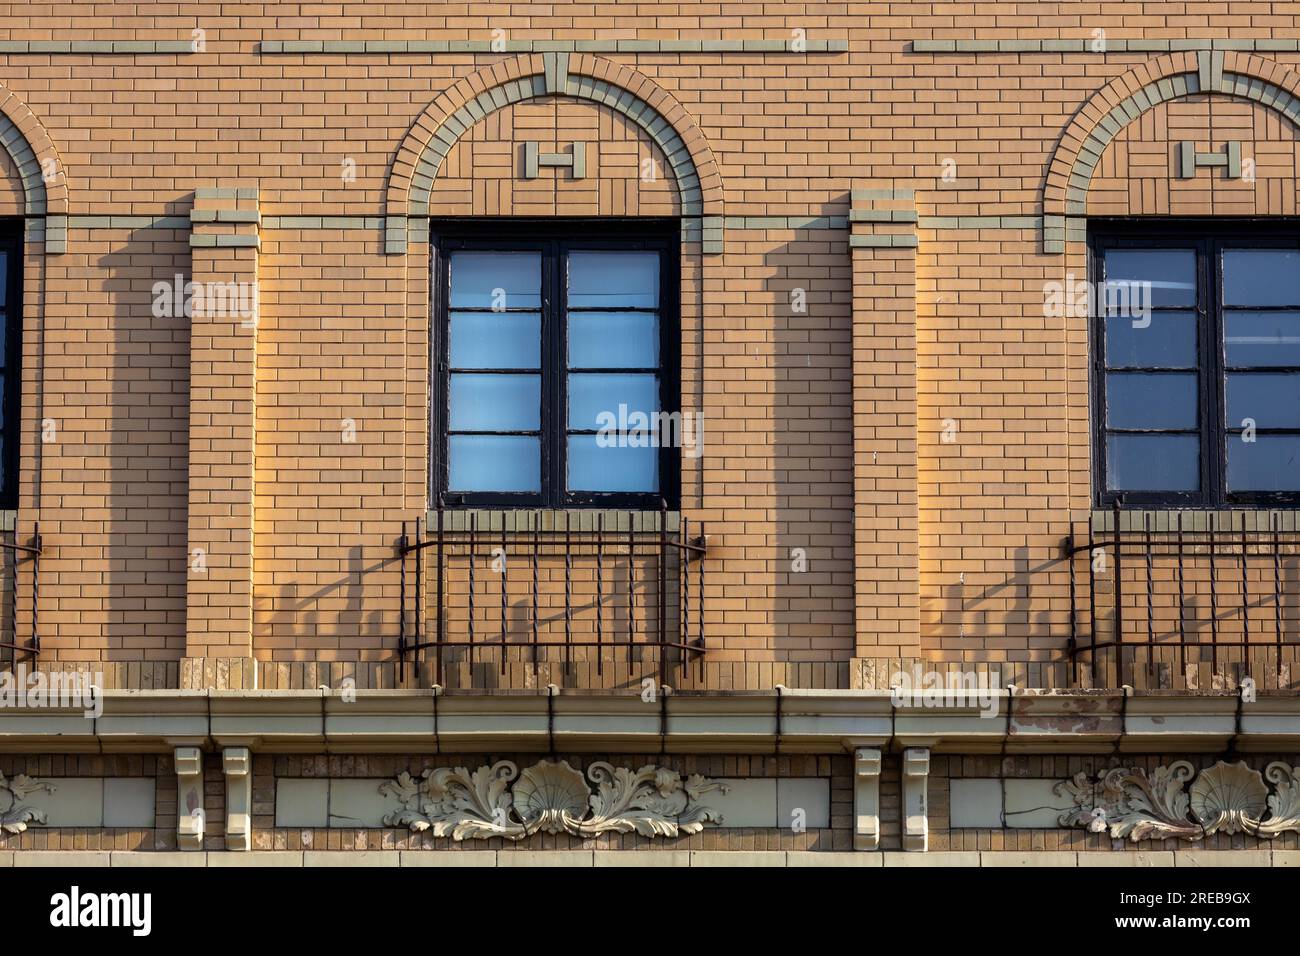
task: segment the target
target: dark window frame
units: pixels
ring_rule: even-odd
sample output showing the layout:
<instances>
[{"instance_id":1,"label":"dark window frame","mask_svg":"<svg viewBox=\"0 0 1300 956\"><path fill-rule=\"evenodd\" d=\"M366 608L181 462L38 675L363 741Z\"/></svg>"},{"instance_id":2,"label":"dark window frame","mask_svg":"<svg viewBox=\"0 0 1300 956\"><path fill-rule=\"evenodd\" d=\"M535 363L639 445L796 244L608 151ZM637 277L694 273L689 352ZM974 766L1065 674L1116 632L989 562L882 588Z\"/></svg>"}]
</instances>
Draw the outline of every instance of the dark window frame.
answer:
<instances>
[{"instance_id":1,"label":"dark window frame","mask_svg":"<svg viewBox=\"0 0 1300 956\"><path fill-rule=\"evenodd\" d=\"M680 222L675 219L551 219L483 218L472 220L434 220L430 222L431 310L431 366L429 415L431 500L452 507L655 510L678 507L680 496L680 449L658 448L659 491L651 493L567 491L567 479L567 305L561 265L568 252L627 250L659 252L659 406L662 413L680 412ZM541 337L541 492L469 492L449 490L448 411L450 406L449 325L449 253L459 251L540 251L542 255Z\"/></svg>"},{"instance_id":2,"label":"dark window frame","mask_svg":"<svg viewBox=\"0 0 1300 956\"><path fill-rule=\"evenodd\" d=\"M1197 492L1112 491L1107 488L1107 441L1106 374L1104 303L1093 307L1089 322L1092 459L1094 478L1094 502L1101 507L1111 507L1118 499L1122 507L1223 508L1300 508L1300 491L1229 492L1227 488L1227 436L1242 431L1226 425L1226 360L1224 340L1222 253L1223 248L1300 248L1300 222L1223 218L1209 219L1089 219L1088 224L1088 275L1094 290L1101 288L1105 279L1102 252L1114 248L1192 248L1196 254L1197 294L1193 308L1171 307L1165 311L1195 312L1197 323L1198 433L1201 439L1200 488ZM1300 433L1300 429L1259 428L1258 433ZM1275 372L1300 371L1288 366L1268 369Z\"/></svg>"}]
</instances>

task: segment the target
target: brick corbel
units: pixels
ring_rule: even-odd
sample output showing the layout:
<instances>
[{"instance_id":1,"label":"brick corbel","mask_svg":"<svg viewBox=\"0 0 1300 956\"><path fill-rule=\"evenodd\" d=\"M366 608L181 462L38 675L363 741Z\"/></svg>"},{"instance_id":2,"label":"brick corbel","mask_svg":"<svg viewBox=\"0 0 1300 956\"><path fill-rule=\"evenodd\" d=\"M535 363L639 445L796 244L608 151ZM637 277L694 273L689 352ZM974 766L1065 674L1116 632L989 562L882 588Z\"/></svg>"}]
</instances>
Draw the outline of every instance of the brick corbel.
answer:
<instances>
[{"instance_id":1,"label":"brick corbel","mask_svg":"<svg viewBox=\"0 0 1300 956\"><path fill-rule=\"evenodd\" d=\"M857 748L854 753L854 850L873 851L879 849L880 839L880 807L879 790L882 761L881 748Z\"/></svg>"},{"instance_id":2,"label":"brick corbel","mask_svg":"<svg viewBox=\"0 0 1300 956\"><path fill-rule=\"evenodd\" d=\"M203 846L205 827L203 772L203 756L199 748L192 746L179 746L174 749L174 766L177 777L177 799L176 836L178 848L182 850L201 850Z\"/></svg>"},{"instance_id":3,"label":"brick corbel","mask_svg":"<svg viewBox=\"0 0 1300 956\"><path fill-rule=\"evenodd\" d=\"M252 762L251 753L248 747L228 747L223 750L223 769L226 785L226 807L225 838L227 850L242 851L251 850L251 808Z\"/></svg>"},{"instance_id":4,"label":"brick corbel","mask_svg":"<svg viewBox=\"0 0 1300 956\"><path fill-rule=\"evenodd\" d=\"M256 188L197 189L191 217L192 285L186 288L191 304L191 331L186 659L181 663L183 688L256 687L256 666L252 658L252 578L258 289L259 208Z\"/></svg>"},{"instance_id":5,"label":"brick corbel","mask_svg":"<svg viewBox=\"0 0 1300 956\"><path fill-rule=\"evenodd\" d=\"M912 747L904 750L902 766L903 814L903 849L914 851L926 851L928 847L928 778L930 767L930 749L922 747Z\"/></svg>"}]
</instances>

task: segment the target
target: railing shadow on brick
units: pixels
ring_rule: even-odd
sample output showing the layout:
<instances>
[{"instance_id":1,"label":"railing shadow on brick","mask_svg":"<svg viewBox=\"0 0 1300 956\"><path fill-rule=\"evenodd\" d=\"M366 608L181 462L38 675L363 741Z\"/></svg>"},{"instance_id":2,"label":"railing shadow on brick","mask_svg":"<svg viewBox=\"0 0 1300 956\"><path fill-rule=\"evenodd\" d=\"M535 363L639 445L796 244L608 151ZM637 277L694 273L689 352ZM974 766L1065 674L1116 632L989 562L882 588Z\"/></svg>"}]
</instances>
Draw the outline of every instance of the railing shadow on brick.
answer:
<instances>
[{"instance_id":1,"label":"railing shadow on brick","mask_svg":"<svg viewBox=\"0 0 1300 956\"><path fill-rule=\"evenodd\" d=\"M1292 688L1300 674L1300 533L1293 522L1271 512L1121 512L1117 507L1105 522L1092 522L1085 534L1067 537L1062 546L1069 565L1070 635L1068 647L1072 684L1192 689L1239 686L1248 677L1260 688Z\"/></svg>"},{"instance_id":2,"label":"railing shadow on brick","mask_svg":"<svg viewBox=\"0 0 1300 956\"><path fill-rule=\"evenodd\" d=\"M658 512L438 509L426 519L405 524L397 548L400 564L399 685L405 685L407 665L431 664L433 684L464 687L513 686L519 681L506 678L508 664L530 667L534 687L539 664L562 660L566 674L577 656L603 674L613 660L653 657L660 684L667 683L670 663L684 669L697 662L702 676L706 538L702 524L662 507Z\"/></svg>"},{"instance_id":3,"label":"railing shadow on brick","mask_svg":"<svg viewBox=\"0 0 1300 956\"><path fill-rule=\"evenodd\" d=\"M39 568L42 551L42 540L38 523L29 544L19 544L15 530L0 531L0 613L0 666L17 667L22 655L29 655L33 663L40 657L39 594L40 585ZM31 566L31 632L25 643L18 631L19 583L20 566L27 561Z\"/></svg>"}]
</instances>

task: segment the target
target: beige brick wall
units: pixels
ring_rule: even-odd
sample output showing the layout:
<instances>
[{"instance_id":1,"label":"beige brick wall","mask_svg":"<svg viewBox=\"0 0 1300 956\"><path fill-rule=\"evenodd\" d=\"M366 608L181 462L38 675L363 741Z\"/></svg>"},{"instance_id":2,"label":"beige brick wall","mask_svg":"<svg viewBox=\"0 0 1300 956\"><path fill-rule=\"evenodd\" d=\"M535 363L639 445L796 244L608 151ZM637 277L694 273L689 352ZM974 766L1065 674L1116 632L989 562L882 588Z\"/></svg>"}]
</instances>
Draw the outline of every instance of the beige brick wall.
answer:
<instances>
[{"instance_id":1,"label":"beige brick wall","mask_svg":"<svg viewBox=\"0 0 1300 956\"><path fill-rule=\"evenodd\" d=\"M1087 328L1043 315L1043 283L1086 273L1083 243L1046 253L1036 216L1063 216L1068 172L1083 140L1110 107L1149 81L1202 69L1197 53L1159 49L1161 41L1295 38L1300 3L1278 3L1261 12L1226 4L960 3L752 7L524 5L505 19L488 7L404 3L327 9L282 3L266 9L199 3L107 15L72 3L13 9L0 33L4 109L51 168L50 212L71 214L65 254L29 242L25 317L22 493L17 538L42 530L40 622L43 665L96 665L120 683L178 682L182 658L258 658L265 687L351 673L366 683L392 683L398 624L397 537L426 509L429 250L416 229L405 252L387 253L384 217L402 215L420 149L444 119L485 90L547 70L542 43L574 43L567 69L628 88L668 119L699 171L703 216L727 216L723 252L708 251L689 233L682 252L682 407L705 414L706 454L683 465L683 512L709 528L704 669L674 674L671 683L718 688L850 684L850 662L917 657L1013 668L1058 683L1069 625L1068 576L1059 541L1089 516ZM690 215L653 138L611 106L545 94L492 112L450 150L431 193L431 215ZM1199 94L1146 111L1106 148L1088 195L1089 214L1286 215L1295 212L1295 128L1275 111L1238 97ZM203 326L153 311L152 285L175 276L256 276L262 308L256 332L231 347L240 368L226 371L195 350ZM197 189L257 186L260 247L253 252L188 247ZM1188 182L1172 176L1172 151L1185 139L1214 151L1235 138L1257 166L1253 187L1202 169ZM911 189L914 224L848 223L853 188ZM1219 65L1292 89L1300 52L1227 52ZM228 372L242 384L227 436L201 434L205 381ZM562 153L586 142L587 177L549 168L522 178L523 143ZM224 585L193 581L190 555L200 542L239 544ZM473 41L474 49L280 51L274 43ZM15 53L12 41L188 43L201 28L201 51L89 48ZM1077 48L928 52L926 40L1077 41ZM634 681L654 667L630 660L617 678L548 671L541 682ZM20 214L21 185L0 161L0 214ZM31 581L27 571L17 591L18 642L31 639ZM199 520L223 468L232 469L229 507ZM850 235L912 234L916 246L849 246ZM637 49L650 40L701 42L692 49ZM487 50L495 26L509 31L506 53ZM808 50L755 45L796 39L806 30ZM1101 28L1109 52L1085 49ZM805 290L807 312L792 309L793 290ZM54 440L39 441L43 419L56 424ZM793 571L792 549L802 549L808 569Z\"/></svg>"}]
</instances>

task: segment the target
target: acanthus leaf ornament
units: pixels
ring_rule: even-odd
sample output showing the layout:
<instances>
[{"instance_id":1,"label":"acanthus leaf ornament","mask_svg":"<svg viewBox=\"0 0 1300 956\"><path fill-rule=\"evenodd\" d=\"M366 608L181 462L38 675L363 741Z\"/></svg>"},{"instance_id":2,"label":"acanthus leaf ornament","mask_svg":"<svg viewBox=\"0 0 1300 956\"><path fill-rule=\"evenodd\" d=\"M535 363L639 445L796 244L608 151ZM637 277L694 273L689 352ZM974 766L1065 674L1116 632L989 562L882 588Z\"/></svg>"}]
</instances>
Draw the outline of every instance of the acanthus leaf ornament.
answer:
<instances>
[{"instance_id":1,"label":"acanthus leaf ornament","mask_svg":"<svg viewBox=\"0 0 1300 956\"><path fill-rule=\"evenodd\" d=\"M1264 775L1273 785L1275 791L1266 799L1270 817L1259 824L1255 835L1265 838L1271 838L1289 830L1300 832L1300 776L1296 768L1282 762L1272 762L1265 768Z\"/></svg>"},{"instance_id":2,"label":"acanthus leaf ornament","mask_svg":"<svg viewBox=\"0 0 1300 956\"><path fill-rule=\"evenodd\" d=\"M380 786L380 792L397 798L402 808L384 817L385 826L406 826L414 832L430 831L436 836L451 836L453 840L501 838L517 842L540 832L590 837L609 832L671 837L698 832L708 823L721 823L721 815L702 800L707 793L727 788L696 774L683 779L676 771L648 764L635 771L602 762L591 763L585 776L566 762L543 760L520 772L514 763L506 760L471 772L465 768L425 769L418 780L406 772Z\"/></svg>"},{"instance_id":3,"label":"acanthus leaf ornament","mask_svg":"<svg viewBox=\"0 0 1300 956\"><path fill-rule=\"evenodd\" d=\"M1055 785L1055 793L1070 796L1076 806L1060 815L1060 826L1085 827L1092 832L1108 832L1112 838L1139 840L1170 838L1197 841L1218 832L1233 834L1241 832L1267 839L1289 830L1300 831L1300 781L1295 767L1277 761L1268 765L1263 776L1240 761L1232 764L1221 761L1197 773L1188 761L1177 761L1149 772L1139 768L1114 768L1095 780L1082 773ZM1264 776L1274 785L1271 795Z\"/></svg>"},{"instance_id":4,"label":"acanthus leaf ornament","mask_svg":"<svg viewBox=\"0 0 1300 956\"><path fill-rule=\"evenodd\" d=\"M50 793L55 792L55 787L47 783L37 781L23 774L16 774L12 779L8 779L0 772L0 831L11 834L18 834L26 831L28 823L46 823L46 816L44 812L23 804L23 798L32 793L43 791Z\"/></svg>"},{"instance_id":5,"label":"acanthus leaf ornament","mask_svg":"<svg viewBox=\"0 0 1300 956\"><path fill-rule=\"evenodd\" d=\"M511 800L507 787L517 774L517 767L508 760L481 767L471 773L465 768L424 769L418 782L406 771L393 780L380 785L380 793L397 797L402 806L400 811L384 816L386 826L407 826L414 832L430 830L438 837L450 835L457 841L467 838L512 837L509 816Z\"/></svg>"}]
</instances>

